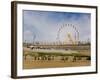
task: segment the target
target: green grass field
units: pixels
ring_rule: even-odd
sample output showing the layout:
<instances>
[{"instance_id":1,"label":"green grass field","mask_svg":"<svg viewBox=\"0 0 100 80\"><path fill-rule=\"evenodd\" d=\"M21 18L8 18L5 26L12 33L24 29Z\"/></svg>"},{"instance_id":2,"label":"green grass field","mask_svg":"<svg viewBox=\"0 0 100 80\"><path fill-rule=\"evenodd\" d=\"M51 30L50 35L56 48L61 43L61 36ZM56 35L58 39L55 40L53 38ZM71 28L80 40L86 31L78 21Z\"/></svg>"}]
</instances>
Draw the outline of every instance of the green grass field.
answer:
<instances>
[{"instance_id":1,"label":"green grass field","mask_svg":"<svg viewBox=\"0 0 100 80\"><path fill-rule=\"evenodd\" d=\"M63 52L55 51L56 52L50 51L51 52L45 51L40 51L42 50L38 51L40 50L35 51L30 49L26 49L26 48L22 51L24 51L23 58L23 69L27 69L42 68L46 68L61 67L68 67L83 66L89 66L91 65L91 61L90 52L89 50L80 50L79 52L79 50L75 53L71 52L73 53L68 53L64 51L64 54ZM41 58L46 56L48 58L44 60L44 59ZM39 57L39 59L34 60L34 57ZM52 57L53 55L55 59L50 59L50 57ZM68 57L68 59L65 58ZM71 60L68 60L69 59Z\"/></svg>"}]
</instances>

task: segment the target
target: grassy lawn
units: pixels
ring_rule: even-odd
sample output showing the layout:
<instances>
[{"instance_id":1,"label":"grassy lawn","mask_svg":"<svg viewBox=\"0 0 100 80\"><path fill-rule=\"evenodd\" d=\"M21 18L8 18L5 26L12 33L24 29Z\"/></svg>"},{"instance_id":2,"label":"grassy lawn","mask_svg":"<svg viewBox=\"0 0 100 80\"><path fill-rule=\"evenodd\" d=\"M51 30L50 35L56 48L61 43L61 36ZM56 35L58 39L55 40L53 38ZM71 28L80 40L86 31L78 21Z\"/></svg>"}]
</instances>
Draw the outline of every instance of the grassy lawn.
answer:
<instances>
[{"instance_id":1,"label":"grassy lawn","mask_svg":"<svg viewBox=\"0 0 100 80\"><path fill-rule=\"evenodd\" d=\"M74 53L66 54L68 53L64 54L60 52L39 52L27 51L29 52L25 51L24 50L24 55L39 56L45 56L46 55L53 56L51 55L56 56L71 56L84 57L88 57L90 56L78 53Z\"/></svg>"}]
</instances>

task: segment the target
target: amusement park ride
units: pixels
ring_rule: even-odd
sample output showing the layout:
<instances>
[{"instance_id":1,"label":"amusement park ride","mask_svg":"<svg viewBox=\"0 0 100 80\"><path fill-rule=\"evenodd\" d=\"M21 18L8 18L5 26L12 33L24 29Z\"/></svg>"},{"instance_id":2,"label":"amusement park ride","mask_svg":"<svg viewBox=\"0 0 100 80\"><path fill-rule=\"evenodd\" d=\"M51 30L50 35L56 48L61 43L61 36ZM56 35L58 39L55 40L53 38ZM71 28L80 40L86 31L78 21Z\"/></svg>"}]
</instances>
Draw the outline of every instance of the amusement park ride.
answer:
<instances>
[{"instance_id":1,"label":"amusement park ride","mask_svg":"<svg viewBox=\"0 0 100 80\"><path fill-rule=\"evenodd\" d=\"M70 45L72 49L74 45L74 48L76 45L76 49L77 48L81 47L78 45L80 45L79 40L79 32L76 26L71 24L64 24L58 29L57 34L56 40L58 41L55 42L49 43L51 42L39 42L35 41L36 35L33 36L33 43L29 44L28 42L26 45L27 47L33 49L33 48L42 49L51 49L49 48L58 49L65 49L70 47ZM64 34L66 35L63 35Z\"/></svg>"},{"instance_id":2,"label":"amusement park ride","mask_svg":"<svg viewBox=\"0 0 100 80\"><path fill-rule=\"evenodd\" d=\"M67 35L70 42L70 43L75 44L76 44L74 40L72 38L71 34L69 32Z\"/></svg>"},{"instance_id":3,"label":"amusement park ride","mask_svg":"<svg viewBox=\"0 0 100 80\"><path fill-rule=\"evenodd\" d=\"M79 40L79 31L78 30L74 25L70 24L63 24L59 29L57 33L57 40L60 42L64 42L62 43L67 45L70 44L71 45L72 44L73 45L78 44ZM64 36L60 34L64 33L66 35L63 37L61 36ZM61 39L63 40L65 41L61 41Z\"/></svg>"}]
</instances>

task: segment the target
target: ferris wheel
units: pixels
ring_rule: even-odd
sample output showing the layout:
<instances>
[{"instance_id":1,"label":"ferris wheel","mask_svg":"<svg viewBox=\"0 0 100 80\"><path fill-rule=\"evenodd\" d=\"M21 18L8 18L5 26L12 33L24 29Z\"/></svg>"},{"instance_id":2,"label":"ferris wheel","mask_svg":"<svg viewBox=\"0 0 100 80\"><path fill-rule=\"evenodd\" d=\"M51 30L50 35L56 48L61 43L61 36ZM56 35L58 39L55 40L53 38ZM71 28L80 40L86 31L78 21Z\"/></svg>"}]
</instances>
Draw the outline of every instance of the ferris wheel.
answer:
<instances>
[{"instance_id":1,"label":"ferris wheel","mask_svg":"<svg viewBox=\"0 0 100 80\"><path fill-rule=\"evenodd\" d=\"M58 42L59 40L59 43L68 44L78 44L79 38L79 32L76 26L72 24L65 24L61 25L62 26L58 29L57 33L57 37L56 38Z\"/></svg>"}]
</instances>

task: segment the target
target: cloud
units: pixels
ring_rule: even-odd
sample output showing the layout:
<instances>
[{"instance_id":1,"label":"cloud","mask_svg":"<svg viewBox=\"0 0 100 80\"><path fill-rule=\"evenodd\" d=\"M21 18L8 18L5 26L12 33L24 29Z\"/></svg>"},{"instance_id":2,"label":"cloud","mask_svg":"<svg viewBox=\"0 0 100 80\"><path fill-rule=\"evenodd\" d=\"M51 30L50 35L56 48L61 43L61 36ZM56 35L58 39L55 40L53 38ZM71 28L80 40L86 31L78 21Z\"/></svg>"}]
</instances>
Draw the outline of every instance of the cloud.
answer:
<instances>
[{"instance_id":1,"label":"cloud","mask_svg":"<svg viewBox=\"0 0 100 80\"><path fill-rule=\"evenodd\" d=\"M91 15L88 13L75 13L59 12L55 12L39 11L30 11L24 10L23 13L23 18L24 22L23 26L24 28L23 30L24 40L28 40L32 41L32 37L35 35L36 36L35 40L38 41L52 41L50 42L56 41L58 31L61 26L63 26L63 24L74 24L79 32L80 36L80 40L82 41L83 39L83 41L88 39L89 37L90 39L91 32L90 25L91 27L90 22ZM73 33L71 30L72 29L67 28L67 27L62 30L65 31L63 30L67 31L69 29L69 31ZM63 33L62 34L63 36Z\"/></svg>"}]
</instances>

